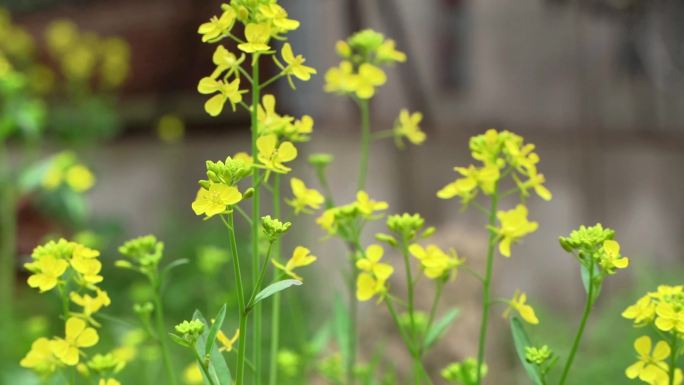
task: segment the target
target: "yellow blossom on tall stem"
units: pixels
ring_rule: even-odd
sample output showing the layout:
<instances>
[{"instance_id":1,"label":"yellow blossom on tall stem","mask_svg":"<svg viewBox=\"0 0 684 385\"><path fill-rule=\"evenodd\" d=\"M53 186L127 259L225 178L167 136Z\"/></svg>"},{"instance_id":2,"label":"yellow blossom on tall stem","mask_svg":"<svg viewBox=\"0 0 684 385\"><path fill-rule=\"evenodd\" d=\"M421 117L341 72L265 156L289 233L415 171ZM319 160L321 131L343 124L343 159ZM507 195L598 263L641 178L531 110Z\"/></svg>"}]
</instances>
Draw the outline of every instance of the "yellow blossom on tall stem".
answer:
<instances>
[{"instance_id":1,"label":"yellow blossom on tall stem","mask_svg":"<svg viewBox=\"0 0 684 385\"><path fill-rule=\"evenodd\" d=\"M192 204L192 208L196 215L206 215L208 218L226 211L229 206L236 204L241 201L242 195L236 187L217 183L211 183L208 189L202 188L199 189L195 200Z\"/></svg>"},{"instance_id":2,"label":"yellow blossom on tall stem","mask_svg":"<svg viewBox=\"0 0 684 385\"><path fill-rule=\"evenodd\" d=\"M539 321L532 306L526 303L527 299L526 293L521 292L518 290L516 290L513 297L509 302L509 306L504 313L504 317L507 318L509 317L511 312L514 310L527 322L533 325L539 324Z\"/></svg>"},{"instance_id":3,"label":"yellow blossom on tall stem","mask_svg":"<svg viewBox=\"0 0 684 385\"><path fill-rule=\"evenodd\" d=\"M499 243L499 251L503 256L510 257L510 248L512 243L516 242L524 236L537 230L538 226L538 222L531 222L527 220L528 209L523 205L517 205L514 209L506 211L499 211L497 214L497 218L499 219L500 225L496 230L501 239Z\"/></svg>"},{"instance_id":4,"label":"yellow blossom on tall stem","mask_svg":"<svg viewBox=\"0 0 684 385\"><path fill-rule=\"evenodd\" d=\"M34 273L29 277L27 282L30 287L39 289L41 293L51 290L59 283L59 279L66 271L69 265L65 260L55 258L54 256L47 255L34 262L28 263L25 265L28 270Z\"/></svg>"},{"instance_id":5,"label":"yellow blossom on tall stem","mask_svg":"<svg viewBox=\"0 0 684 385\"><path fill-rule=\"evenodd\" d=\"M286 141L278 144L277 136L273 134L262 136L257 139L258 159L266 169L278 173L286 173L292 170L288 167L283 164L294 160L297 156L297 149L292 143Z\"/></svg>"},{"instance_id":6,"label":"yellow blossom on tall stem","mask_svg":"<svg viewBox=\"0 0 684 385\"><path fill-rule=\"evenodd\" d=\"M303 282L303 278L301 276L294 272L294 270L300 267L304 267L309 265L313 263L317 260L316 256L310 254L310 250L306 248L301 246L297 246L294 250L292 256L285 265L283 265L274 259L271 260L274 266L292 278Z\"/></svg>"},{"instance_id":7,"label":"yellow blossom on tall stem","mask_svg":"<svg viewBox=\"0 0 684 385\"><path fill-rule=\"evenodd\" d=\"M74 366L79 363L80 349L94 346L100 340L97 332L94 328L88 327L85 321L79 318L71 317L66 321L65 332L65 337L57 339L53 342L53 352L58 359L66 365L70 366Z\"/></svg>"},{"instance_id":8,"label":"yellow blossom on tall stem","mask_svg":"<svg viewBox=\"0 0 684 385\"><path fill-rule=\"evenodd\" d=\"M321 193L314 189L308 188L303 181L297 178L291 178L290 183L294 198L286 201L290 205L294 208L295 215L301 212L307 212L308 209L317 210L324 203L325 199Z\"/></svg>"}]
</instances>

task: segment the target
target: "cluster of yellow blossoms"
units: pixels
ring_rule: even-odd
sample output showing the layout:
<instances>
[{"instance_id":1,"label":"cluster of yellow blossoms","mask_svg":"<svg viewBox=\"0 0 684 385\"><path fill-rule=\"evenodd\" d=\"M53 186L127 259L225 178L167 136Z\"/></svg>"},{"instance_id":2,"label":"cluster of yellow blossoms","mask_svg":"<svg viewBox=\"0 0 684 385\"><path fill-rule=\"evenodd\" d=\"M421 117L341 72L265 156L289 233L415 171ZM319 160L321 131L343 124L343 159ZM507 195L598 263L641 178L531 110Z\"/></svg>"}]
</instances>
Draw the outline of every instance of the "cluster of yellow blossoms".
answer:
<instances>
[{"instance_id":1,"label":"cluster of yellow blossoms","mask_svg":"<svg viewBox=\"0 0 684 385\"><path fill-rule=\"evenodd\" d=\"M45 34L46 43L50 53L57 61L65 78L72 81L85 82L97 76L103 88L114 88L120 86L126 79L130 70L130 49L126 41L118 37L101 37L91 32L79 31L78 27L72 22L67 20L59 20L48 25Z\"/></svg>"},{"instance_id":2,"label":"cluster of yellow blossoms","mask_svg":"<svg viewBox=\"0 0 684 385\"><path fill-rule=\"evenodd\" d=\"M292 76L307 82L317 70L305 65L303 56L294 54L289 43L282 44L281 53L282 63L275 55L275 51L271 46L271 39L282 39L282 35L299 27L299 22L288 18L288 12L274 1L233 0L228 4L222 4L222 15L213 17L199 27L198 32L202 37L203 42L215 43L227 37L236 41L241 52L239 57L222 45L218 45L213 56L213 61L216 67L210 76L202 78L198 85L198 91L203 94L213 95L205 104L205 110L214 117L220 114L225 103L229 102L234 110L243 100L242 95L248 92L240 88L244 71L241 66L245 59L245 53L252 54L256 57L260 55L272 55L274 61L282 71L279 76L286 76L291 86L294 87ZM238 38L232 32L237 20L244 25L244 38ZM251 82L259 79L250 79Z\"/></svg>"},{"instance_id":3,"label":"cluster of yellow blossoms","mask_svg":"<svg viewBox=\"0 0 684 385\"><path fill-rule=\"evenodd\" d=\"M350 230L349 227L355 220L370 220L379 218L377 213L388 209L388 204L383 201L376 201L370 198L368 194L364 191L358 191L356 197L356 201L348 204L327 209L317 218L316 222L330 235L334 235L341 231L343 235Z\"/></svg>"},{"instance_id":4,"label":"cluster of yellow blossoms","mask_svg":"<svg viewBox=\"0 0 684 385\"><path fill-rule=\"evenodd\" d=\"M683 380L682 369L673 367L677 358L681 353L681 345L684 341L684 285L675 286L660 285L655 292L649 292L638 300L635 304L628 307L622 314L624 318L633 320L634 326L639 327L651 326L665 339L658 341L654 348L650 337L645 335L638 338L634 344L639 360L626 369L626 375L631 379L637 378L651 385L681 384ZM669 382L671 375L674 382ZM669 357L673 361L667 363Z\"/></svg>"},{"instance_id":5,"label":"cluster of yellow blossoms","mask_svg":"<svg viewBox=\"0 0 684 385\"><path fill-rule=\"evenodd\" d=\"M123 350L117 350L105 356L95 355L86 363L82 364L83 349L92 347L98 343L99 337L97 330L101 325L92 316L111 303L108 294L97 285L104 280L100 274L102 265L98 258L101 253L77 243L61 239L57 241L51 241L35 249L31 255L32 261L24 265L31 274L27 282L30 287L35 288L44 293L57 288L64 302L65 332L64 336L50 339L42 337L36 340L27 354L20 362L21 366L32 369L42 375L48 375L60 368L78 366L79 372L86 374L91 370L97 373L100 379L100 384L115 385L119 383L111 377L125 366L127 355ZM77 309L70 310L69 302L73 303Z\"/></svg>"},{"instance_id":6,"label":"cluster of yellow blossoms","mask_svg":"<svg viewBox=\"0 0 684 385\"><path fill-rule=\"evenodd\" d=\"M81 193L88 191L95 185L95 177L89 168L80 162L74 153L69 151L65 151L54 156L48 168L43 177L42 184L47 191L52 191L64 186L76 192Z\"/></svg>"}]
</instances>

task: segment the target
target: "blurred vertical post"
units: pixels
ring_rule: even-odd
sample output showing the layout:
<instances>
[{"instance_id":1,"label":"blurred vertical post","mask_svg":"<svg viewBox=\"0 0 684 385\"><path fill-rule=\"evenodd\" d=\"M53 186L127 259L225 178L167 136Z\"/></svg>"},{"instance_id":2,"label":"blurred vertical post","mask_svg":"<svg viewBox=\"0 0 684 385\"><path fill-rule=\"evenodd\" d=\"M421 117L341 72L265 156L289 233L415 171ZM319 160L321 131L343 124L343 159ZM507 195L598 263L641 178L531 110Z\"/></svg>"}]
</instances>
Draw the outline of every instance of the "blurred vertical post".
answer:
<instances>
[{"instance_id":1,"label":"blurred vertical post","mask_svg":"<svg viewBox=\"0 0 684 385\"><path fill-rule=\"evenodd\" d=\"M15 276L16 238L16 201L14 189L11 179L11 169L9 157L5 142L0 141L0 325L5 331L8 325L10 325L13 314L13 295Z\"/></svg>"}]
</instances>

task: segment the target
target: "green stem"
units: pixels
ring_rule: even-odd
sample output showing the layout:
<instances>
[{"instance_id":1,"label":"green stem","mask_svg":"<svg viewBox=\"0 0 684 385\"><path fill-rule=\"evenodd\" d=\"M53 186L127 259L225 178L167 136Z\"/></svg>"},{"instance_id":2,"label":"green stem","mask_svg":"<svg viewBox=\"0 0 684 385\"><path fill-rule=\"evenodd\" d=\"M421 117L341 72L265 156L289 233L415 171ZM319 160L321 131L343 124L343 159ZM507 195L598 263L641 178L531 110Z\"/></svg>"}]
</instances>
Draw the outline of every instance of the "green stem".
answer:
<instances>
[{"instance_id":1,"label":"green stem","mask_svg":"<svg viewBox=\"0 0 684 385\"><path fill-rule=\"evenodd\" d=\"M563 370L559 385L565 384L568 375L576 354L589 316L592 308L593 298L593 292L595 285L593 284L594 272L594 266L592 262L589 272L589 287L585 305L580 325L572 346L570 353Z\"/></svg>"},{"instance_id":2,"label":"green stem","mask_svg":"<svg viewBox=\"0 0 684 385\"><path fill-rule=\"evenodd\" d=\"M164 317L163 306L161 298L161 283L157 277L151 280L155 290L154 300L155 312L154 310L159 345L162 352L162 357L168 380L171 385L177 384L177 380L174 372L167 341L167 334L164 322Z\"/></svg>"},{"instance_id":3,"label":"green stem","mask_svg":"<svg viewBox=\"0 0 684 385\"><path fill-rule=\"evenodd\" d=\"M253 306L253 303L257 294L261 291L261 288L265 274L268 269L268 263L270 259L271 251L273 248L273 243L269 243L268 251L260 268L258 278L252 290L252 294L251 294L246 306L247 311L251 310Z\"/></svg>"},{"instance_id":4,"label":"green stem","mask_svg":"<svg viewBox=\"0 0 684 385\"><path fill-rule=\"evenodd\" d=\"M14 294L16 263L15 255L16 251L16 234L17 230L16 205L16 197L11 178L11 167L8 153L4 142L0 140L0 314L3 314L3 319L7 326L13 325L11 320L13 316ZM4 330L9 331L9 327L5 327Z\"/></svg>"},{"instance_id":5,"label":"green stem","mask_svg":"<svg viewBox=\"0 0 684 385\"><path fill-rule=\"evenodd\" d=\"M482 366L484 362L489 313L490 303L490 294L493 271L493 263L495 246L497 234L494 230L496 218L496 213L498 205L498 185L495 185L494 193L492 194L488 220L488 230L489 234L488 241L488 247L486 265L486 273L482 282L483 286L482 309L482 313L478 346L478 360L476 374L476 384L479 385L482 383Z\"/></svg>"},{"instance_id":6,"label":"green stem","mask_svg":"<svg viewBox=\"0 0 684 385\"><path fill-rule=\"evenodd\" d=\"M357 190L365 190L368 168L369 157L371 138L369 100L363 99L359 100L359 104L361 112L361 135L360 158L359 174L358 177Z\"/></svg>"},{"instance_id":7,"label":"green stem","mask_svg":"<svg viewBox=\"0 0 684 385\"><path fill-rule=\"evenodd\" d=\"M445 285L445 281L440 280L437 285L435 296L432 304L430 313L428 321L423 337L423 342L420 347L421 353L421 356L424 352L426 340L436 316L437 308L443 292L443 289Z\"/></svg>"},{"instance_id":8,"label":"green stem","mask_svg":"<svg viewBox=\"0 0 684 385\"><path fill-rule=\"evenodd\" d=\"M252 277L254 283L258 278L257 266L259 266L259 233L260 203L260 169L254 166L252 178L252 186L254 190L252 212L252 226L251 230L252 244L252 268L253 272ZM252 151L253 160L254 164L258 164L257 154L258 150L256 144L259 135L258 130L258 126L257 107L260 101L260 87L259 54L254 54L252 60L252 94L251 117ZM256 368L254 385L260 385L261 375L260 376L261 362L261 350L262 308L261 304L256 304L254 311L254 315L253 326L254 330L253 337L253 356L252 360ZM246 334L240 334L246 338Z\"/></svg>"},{"instance_id":9,"label":"green stem","mask_svg":"<svg viewBox=\"0 0 684 385\"><path fill-rule=\"evenodd\" d=\"M247 338L246 329L247 314L245 306L244 287L240 268L238 251L234 225L234 215L232 212L228 214L229 218L228 222L224 222L229 232L229 240L231 249L235 279L238 293L239 321L239 327L238 350L236 370L236 385L243 385L244 379L245 354L246 350L246 342Z\"/></svg>"},{"instance_id":10,"label":"green stem","mask_svg":"<svg viewBox=\"0 0 684 385\"><path fill-rule=\"evenodd\" d=\"M269 370L269 385L276 385L278 376L277 365L277 355L279 347L280 316L281 308L281 298L280 293L276 293L273 297L272 305L271 336ZM280 195L280 189L281 185L280 180L280 175L276 174L273 181L273 210L275 218L280 218L281 214ZM276 258L280 259L281 247L280 239L275 241L275 252ZM274 271L274 281L278 276L278 271Z\"/></svg>"},{"instance_id":11,"label":"green stem","mask_svg":"<svg viewBox=\"0 0 684 385\"><path fill-rule=\"evenodd\" d=\"M406 238L402 236L402 240L401 249L407 276L406 275L407 283L407 312L408 310L411 326L411 332L410 334L414 344L416 343L416 336L417 332L414 311L415 313L414 300L414 284L410 260Z\"/></svg>"},{"instance_id":12,"label":"green stem","mask_svg":"<svg viewBox=\"0 0 684 385\"><path fill-rule=\"evenodd\" d=\"M208 380L210 384L211 385L216 385L213 378L210 373L209 371L209 367L206 363L206 360L205 360L201 357L196 349L192 349L195 354L195 355L197 362L205 376Z\"/></svg>"},{"instance_id":13,"label":"green stem","mask_svg":"<svg viewBox=\"0 0 684 385\"><path fill-rule=\"evenodd\" d=\"M669 370L669 385L674 385L675 383L676 366L678 355L678 338L677 334L674 330L672 333L671 352L670 361L671 359Z\"/></svg>"},{"instance_id":14,"label":"green stem","mask_svg":"<svg viewBox=\"0 0 684 385\"><path fill-rule=\"evenodd\" d=\"M357 349L357 334L358 302L356 296L356 282L358 275L358 271L356 267L356 253L352 248L351 252L350 263L350 270L349 279L347 283L348 288L349 302L348 348L348 353L346 365L346 376L348 385L353 385L355 382L354 369L356 361Z\"/></svg>"}]
</instances>

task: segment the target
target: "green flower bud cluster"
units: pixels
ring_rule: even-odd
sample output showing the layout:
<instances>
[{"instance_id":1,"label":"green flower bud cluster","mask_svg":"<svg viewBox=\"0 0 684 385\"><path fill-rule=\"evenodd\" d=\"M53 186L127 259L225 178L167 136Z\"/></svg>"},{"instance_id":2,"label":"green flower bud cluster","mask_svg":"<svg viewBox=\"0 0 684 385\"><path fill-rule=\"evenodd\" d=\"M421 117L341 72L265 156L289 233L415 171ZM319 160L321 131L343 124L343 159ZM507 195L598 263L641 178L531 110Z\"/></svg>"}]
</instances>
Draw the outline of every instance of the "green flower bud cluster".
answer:
<instances>
[{"instance_id":1,"label":"green flower bud cluster","mask_svg":"<svg viewBox=\"0 0 684 385\"><path fill-rule=\"evenodd\" d=\"M466 385L473 385L477 383L477 360L474 358L467 358L465 361L452 363L441 371L441 376L448 381L452 383L456 383ZM486 363L481 366L481 377L484 378L488 371Z\"/></svg>"},{"instance_id":2,"label":"green flower bud cluster","mask_svg":"<svg viewBox=\"0 0 684 385\"><path fill-rule=\"evenodd\" d=\"M187 342L190 346L196 342L198 338L204 331L205 325L202 321L195 319L194 320L188 321L186 320L175 326L175 331L180 334L180 340ZM180 343L180 341L176 338L176 342Z\"/></svg>"},{"instance_id":3,"label":"green flower bud cluster","mask_svg":"<svg viewBox=\"0 0 684 385\"><path fill-rule=\"evenodd\" d=\"M242 160L240 159L235 159L230 156L226 158L225 162L221 161L216 162L210 161L206 161L207 176L208 180L202 180L198 183L204 188L208 190L211 183L215 183L224 184L230 186L235 186L239 181L251 174L251 167Z\"/></svg>"},{"instance_id":4,"label":"green flower bud cluster","mask_svg":"<svg viewBox=\"0 0 684 385\"><path fill-rule=\"evenodd\" d=\"M97 374L101 376L108 376L120 371L125 366L125 362L116 358L112 353L104 354L97 354L92 357L87 363L88 368L93 371Z\"/></svg>"},{"instance_id":5,"label":"green flower bud cluster","mask_svg":"<svg viewBox=\"0 0 684 385\"><path fill-rule=\"evenodd\" d=\"M419 235L419 231L423 228L425 221L419 214L411 214L406 213L399 215L392 215L387 218L387 228L398 235L407 242L414 240ZM429 228L420 236L423 237L428 236L434 232L434 228Z\"/></svg>"},{"instance_id":6,"label":"green flower bud cluster","mask_svg":"<svg viewBox=\"0 0 684 385\"><path fill-rule=\"evenodd\" d=\"M268 215L261 218L262 222L262 227L270 242L274 242L291 228L292 224L291 222L283 222L278 219L272 218Z\"/></svg>"},{"instance_id":7,"label":"green flower bud cluster","mask_svg":"<svg viewBox=\"0 0 684 385\"><path fill-rule=\"evenodd\" d=\"M277 354L277 362L279 370L282 373L287 377L293 378L298 374L301 361L300 356L296 353L290 350L284 349L286 350L280 350Z\"/></svg>"},{"instance_id":8,"label":"green flower bud cluster","mask_svg":"<svg viewBox=\"0 0 684 385\"><path fill-rule=\"evenodd\" d=\"M546 344L541 347L535 347L529 346L525 347L525 358L527 362L537 365L541 366L546 362L553 356L553 352Z\"/></svg>"},{"instance_id":9,"label":"green flower bud cluster","mask_svg":"<svg viewBox=\"0 0 684 385\"><path fill-rule=\"evenodd\" d=\"M118 251L129 260L121 260L116 262L116 266L124 268L139 269L141 272L149 274L156 270L163 256L164 247L164 243L160 241L153 235L147 235L130 240L119 247Z\"/></svg>"},{"instance_id":10,"label":"green flower bud cluster","mask_svg":"<svg viewBox=\"0 0 684 385\"><path fill-rule=\"evenodd\" d=\"M337 48L338 54L343 58L348 60L357 65L362 63L383 64L391 64L395 62L403 62L407 59L405 54L396 50L394 40L388 39L382 34L371 29L366 29L353 34L347 41L338 43Z\"/></svg>"},{"instance_id":11,"label":"green flower bud cluster","mask_svg":"<svg viewBox=\"0 0 684 385\"><path fill-rule=\"evenodd\" d=\"M579 252L580 256L588 254L593 254L607 240L613 240L615 233L615 231L609 228L605 228L599 223L589 228L583 225L578 228L580 229L573 230L568 237L560 237L559 239L561 247L568 252Z\"/></svg>"}]
</instances>

